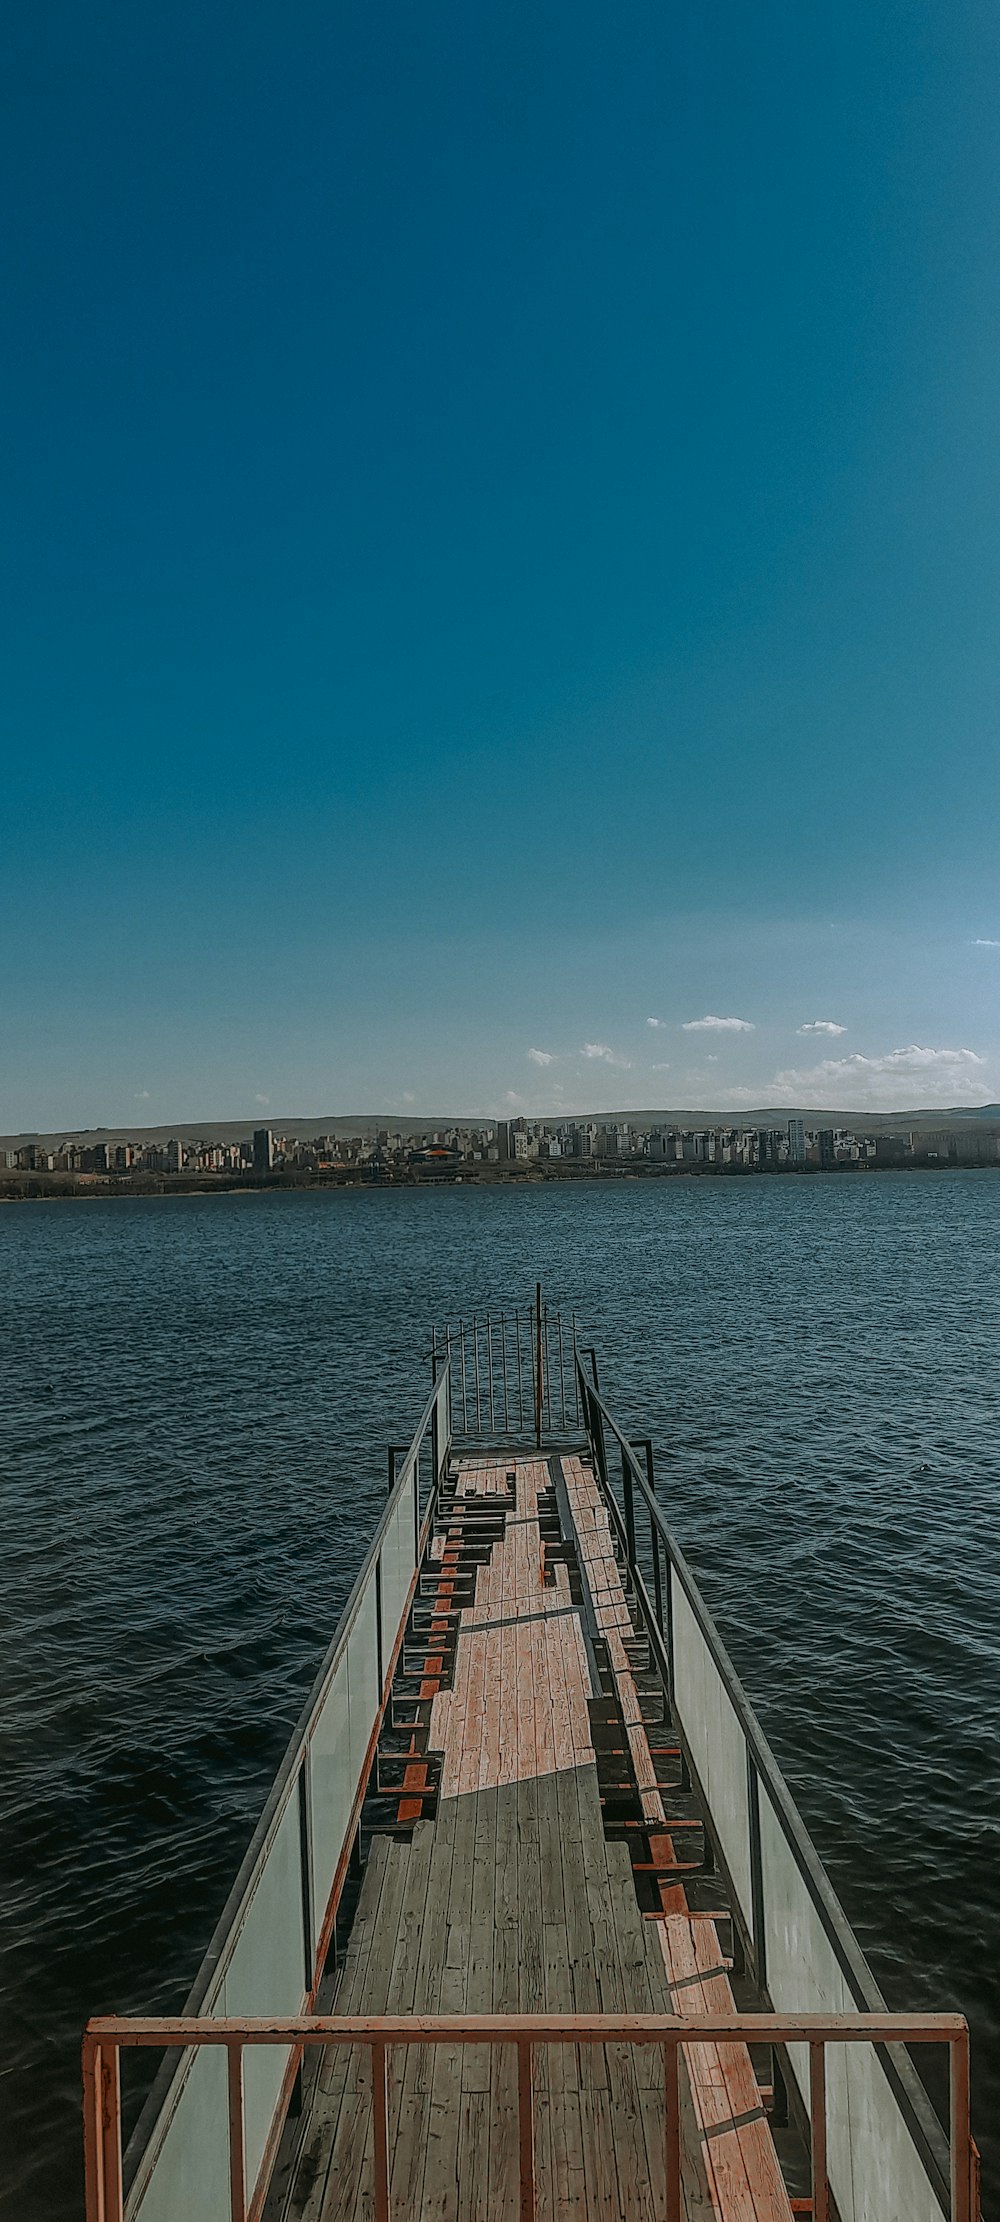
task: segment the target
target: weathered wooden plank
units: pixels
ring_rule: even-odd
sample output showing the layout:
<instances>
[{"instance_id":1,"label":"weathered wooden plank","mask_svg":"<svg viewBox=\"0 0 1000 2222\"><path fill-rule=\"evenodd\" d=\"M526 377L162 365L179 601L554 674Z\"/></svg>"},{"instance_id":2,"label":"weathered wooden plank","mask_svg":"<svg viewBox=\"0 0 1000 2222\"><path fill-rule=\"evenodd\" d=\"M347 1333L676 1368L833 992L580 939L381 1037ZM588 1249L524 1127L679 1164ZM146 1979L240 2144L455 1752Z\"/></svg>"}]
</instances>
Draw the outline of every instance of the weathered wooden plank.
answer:
<instances>
[{"instance_id":1,"label":"weathered wooden plank","mask_svg":"<svg viewBox=\"0 0 1000 2222\"><path fill-rule=\"evenodd\" d=\"M762 2115L758 2088L746 2047L741 2044L696 2044L687 2045L682 2050L717 2212L731 2222L790 2222L791 2211L768 2124ZM735 2011L727 1973L720 1968L721 1952L714 1924L692 1922L676 1915L656 1925L675 2011Z\"/></svg>"},{"instance_id":2,"label":"weathered wooden plank","mask_svg":"<svg viewBox=\"0 0 1000 2222\"><path fill-rule=\"evenodd\" d=\"M451 2222L456 2212L462 2080L462 2047L441 2045L432 2049L430 2102L427 2118L422 2190L418 2206L421 2216L437 2217L439 2222ZM467 1969L474 1875L475 1848L479 1793L456 1799L454 1851L448 1904L444 1962L440 1975L438 2012L462 2012L466 2007Z\"/></svg>"},{"instance_id":3,"label":"weathered wooden plank","mask_svg":"<svg viewBox=\"0 0 1000 2222\"><path fill-rule=\"evenodd\" d=\"M360 2194L365 2173L371 2166L370 2060L365 2047L338 2047L344 2066L340 2108L330 2150L330 2161L320 2197L304 2208L301 2222L349 2222ZM377 2014L385 2011L398 1926L405 1892L409 1846L389 1840L388 1862L380 1900L378 1918L364 1976L364 2012Z\"/></svg>"},{"instance_id":4,"label":"weathered wooden plank","mask_svg":"<svg viewBox=\"0 0 1000 2222\"><path fill-rule=\"evenodd\" d=\"M505 1784L498 1794L496 1845L496 1874L494 1956L492 1975L491 2011L519 2011L520 1941L522 1918L516 1785ZM516 2057L512 2046L494 2047L491 2064L490 2144L489 2168L496 2222L514 2222L518 2209L517 2155L517 2088Z\"/></svg>"},{"instance_id":5,"label":"weathered wooden plank","mask_svg":"<svg viewBox=\"0 0 1000 2222\"><path fill-rule=\"evenodd\" d=\"M346 2048L332 2047L322 2055L313 2096L311 2123L298 2161L290 2195L296 2213L305 2222L315 2222L322 2211L333 2144L336 2138L352 2056ZM391 1839L377 1835L371 1845L355 1915L340 1968L333 2004L336 2011L353 2012L364 1993L367 1966L375 1941L384 1888L390 1865Z\"/></svg>"}]
</instances>

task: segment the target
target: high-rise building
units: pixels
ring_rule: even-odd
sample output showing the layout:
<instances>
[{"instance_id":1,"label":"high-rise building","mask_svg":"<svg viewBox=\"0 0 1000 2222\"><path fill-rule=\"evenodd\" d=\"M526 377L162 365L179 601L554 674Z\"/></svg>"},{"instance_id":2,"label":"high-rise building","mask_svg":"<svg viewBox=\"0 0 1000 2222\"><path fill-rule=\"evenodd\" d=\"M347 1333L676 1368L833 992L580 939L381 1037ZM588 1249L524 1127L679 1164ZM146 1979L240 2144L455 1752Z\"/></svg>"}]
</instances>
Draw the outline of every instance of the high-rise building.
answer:
<instances>
[{"instance_id":1,"label":"high-rise building","mask_svg":"<svg viewBox=\"0 0 1000 2222\"><path fill-rule=\"evenodd\" d=\"M804 1122L800 1119L792 1119L788 1123L789 1153L791 1164L804 1164L806 1160L805 1137Z\"/></svg>"},{"instance_id":2,"label":"high-rise building","mask_svg":"<svg viewBox=\"0 0 1000 2222\"><path fill-rule=\"evenodd\" d=\"M253 1168L255 1173L262 1174L270 1173L273 1168L274 1156L274 1137L270 1129L254 1130L253 1139Z\"/></svg>"}]
</instances>

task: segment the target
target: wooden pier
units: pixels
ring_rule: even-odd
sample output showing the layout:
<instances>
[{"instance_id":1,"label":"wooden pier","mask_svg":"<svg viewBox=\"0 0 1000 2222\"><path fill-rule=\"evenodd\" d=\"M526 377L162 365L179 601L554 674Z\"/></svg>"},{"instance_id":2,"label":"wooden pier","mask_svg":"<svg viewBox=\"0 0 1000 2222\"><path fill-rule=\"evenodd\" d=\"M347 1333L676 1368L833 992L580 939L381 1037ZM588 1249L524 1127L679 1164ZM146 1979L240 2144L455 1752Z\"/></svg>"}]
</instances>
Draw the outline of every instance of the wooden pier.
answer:
<instances>
[{"instance_id":1,"label":"wooden pier","mask_svg":"<svg viewBox=\"0 0 1000 2222\"><path fill-rule=\"evenodd\" d=\"M959 2013L890 2014L820 1863L657 1493L652 1449L619 1424L599 1391L597 1358L537 1295L531 1314L500 1312L433 1333L431 1389L407 1451L390 1451L388 1499L182 2014L93 2017L82 2045L87 2222L615 2222L977 2222L979 2176L969 2120L969 2038ZM133 2046L161 2051L161 2067L125 2149L121 2064ZM950 2124L944 2136L905 2047L948 2047Z\"/></svg>"},{"instance_id":2,"label":"wooden pier","mask_svg":"<svg viewBox=\"0 0 1000 2222\"><path fill-rule=\"evenodd\" d=\"M643 1656L592 1467L579 1455L509 1456L460 1460L425 1561L431 1593L416 1707L430 1712L403 1769L395 1833L375 1833L331 2008L338 2016L736 2012L720 1925L689 1899L684 1877L702 1873L702 1837L659 1706L641 1691L636 1661ZM664 2072L659 2048L611 2045L537 2048L534 2072L534 2177L537 2214L598 2222L659 2222L666 2210ZM513 2045L413 2045L390 2056L388 2095L389 2186L392 2213L451 2222L512 2222L519 2212L518 2060ZM680 2127L683 2212L689 2222L791 2222L792 2211L748 2049L742 2042L695 2042L681 2048ZM367 2048L341 2046L322 2059L294 2172L274 2210L287 2222L375 2222L371 2077Z\"/></svg>"}]
</instances>

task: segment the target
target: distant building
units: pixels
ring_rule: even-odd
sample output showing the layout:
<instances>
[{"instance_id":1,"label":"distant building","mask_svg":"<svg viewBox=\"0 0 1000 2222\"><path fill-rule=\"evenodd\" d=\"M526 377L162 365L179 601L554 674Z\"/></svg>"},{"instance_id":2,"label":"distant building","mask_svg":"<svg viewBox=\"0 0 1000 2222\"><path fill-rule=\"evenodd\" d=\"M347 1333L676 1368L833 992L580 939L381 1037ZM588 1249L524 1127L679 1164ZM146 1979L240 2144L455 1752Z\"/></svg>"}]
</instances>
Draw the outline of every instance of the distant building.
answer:
<instances>
[{"instance_id":1,"label":"distant building","mask_svg":"<svg viewBox=\"0 0 1000 2222\"><path fill-rule=\"evenodd\" d=\"M254 1130L253 1139L253 1171L258 1174L267 1174L272 1171L274 1162L274 1136L270 1129Z\"/></svg>"},{"instance_id":2,"label":"distant building","mask_svg":"<svg viewBox=\"0 0 1000 2222\"><path fill-rule=\"evenodd\" d=\"M806 1161L806 1151L804 1122L800 1119L793 1119L788 1122L789 1157L792 1164L803 1165Z\"/></svg>"},{"instance_id":3,"label":"distant building","mask_svg":"<svg viewBox=\"0 0 1000 2222\"><path fill-rule=\"evenodd\" d=\"M818 1140L820 1166L824 1169L833 1169L836 1163L835 1137L833 1130L820 1130Z\"/></svg>"}]
</instances>

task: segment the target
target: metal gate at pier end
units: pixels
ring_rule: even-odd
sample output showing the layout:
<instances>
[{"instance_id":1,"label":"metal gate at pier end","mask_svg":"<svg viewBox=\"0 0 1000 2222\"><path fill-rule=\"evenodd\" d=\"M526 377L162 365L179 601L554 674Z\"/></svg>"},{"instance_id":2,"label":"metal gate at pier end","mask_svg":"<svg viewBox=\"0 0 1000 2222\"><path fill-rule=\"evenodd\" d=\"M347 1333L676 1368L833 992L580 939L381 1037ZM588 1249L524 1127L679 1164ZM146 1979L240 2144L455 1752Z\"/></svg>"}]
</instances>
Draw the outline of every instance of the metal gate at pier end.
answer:
<instances>
[{"instance_id":1,"label":"metal gate at pier end","mask_svg":"<svg viewBox=\"0 0 1000 2222\"><path fill-rule=\"evenodd\" d=\"M541 1284L536 1284L534 1302L457 1319L431 1330L431 1358L435 1376L442 1365L450 1366L452 1434L457 1441L475 1441L484 1445L534 1441L539 1449L546 1440L565 1446L568 1433L582 1429L583 1411L580 1399L577 1315L550 1306L543 1298Z\"/></svg>"}]
</instances>

